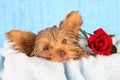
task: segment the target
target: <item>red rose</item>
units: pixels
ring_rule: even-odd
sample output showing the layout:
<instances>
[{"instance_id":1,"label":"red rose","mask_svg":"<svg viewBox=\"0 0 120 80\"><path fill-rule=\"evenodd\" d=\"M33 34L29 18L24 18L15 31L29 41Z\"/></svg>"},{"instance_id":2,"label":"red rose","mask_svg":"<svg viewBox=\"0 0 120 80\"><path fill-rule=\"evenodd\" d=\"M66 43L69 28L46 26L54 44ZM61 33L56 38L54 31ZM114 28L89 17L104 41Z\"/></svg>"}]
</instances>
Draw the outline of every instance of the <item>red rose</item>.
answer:
<instances>
[{"instance_id":1,"label":"red rose","mask_svg":"<svg viewBox=\"0 0 120 80\"><path fill-rule=\"evenodd\" d=\"M112 49L112 40L108 34L101 28L97 30L96 30L94 34L89 37L91 38L88 38L88 45L92 50L94 52L97 54L104 55L110 55L110 53Z\"/></svg>"}]
</instances>

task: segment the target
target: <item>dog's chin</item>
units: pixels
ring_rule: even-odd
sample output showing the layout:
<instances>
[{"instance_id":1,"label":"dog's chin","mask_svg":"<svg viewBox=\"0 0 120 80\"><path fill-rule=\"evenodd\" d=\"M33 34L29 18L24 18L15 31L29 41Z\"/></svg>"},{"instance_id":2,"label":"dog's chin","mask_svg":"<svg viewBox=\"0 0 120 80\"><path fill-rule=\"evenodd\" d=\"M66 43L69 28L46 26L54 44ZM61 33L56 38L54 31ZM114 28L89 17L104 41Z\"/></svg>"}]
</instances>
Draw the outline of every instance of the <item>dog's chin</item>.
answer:
<instances>
[{"instance_id":1,"label":"dog's chin","mask_svg":"<svg viewBox=\"0 0 120 80\"><path fill-rule=\"evenodd\" d=\"M51 61L55 62L59 62L64 63L70 60L69 58L61 58L57 59L51 59Z\"/></svg>"},{"instance_id":2,"label":"dog's chin","mask_svg":"<svg viewBox=\"0 0 120 80\"><path fill-rule=\"evenodd\" d=\"M65 58L61 58L58 62L60 62L64 63L68 61L70 59Z\"/></svg>"}]
</instances>

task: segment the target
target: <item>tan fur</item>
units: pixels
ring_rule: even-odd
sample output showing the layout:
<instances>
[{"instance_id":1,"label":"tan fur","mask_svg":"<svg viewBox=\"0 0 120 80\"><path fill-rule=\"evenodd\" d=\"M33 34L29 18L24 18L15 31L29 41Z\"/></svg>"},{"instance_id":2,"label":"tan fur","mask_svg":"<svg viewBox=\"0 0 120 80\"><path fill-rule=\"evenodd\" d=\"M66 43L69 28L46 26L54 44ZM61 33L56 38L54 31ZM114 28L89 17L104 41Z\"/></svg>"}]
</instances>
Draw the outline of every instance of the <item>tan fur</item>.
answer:
<instances>
[{"instance_id":1,"label":"tan fur","mask_svg":"<svg viewBox=\"0 0 120 80\"><path fill-rule=\"evenodd\" d=\"M71 13L67 15L66 19L64 20L60 23L60 27L73 32L73 34L77 35L78 37L78 34L80 27L82 24L82 18L78 12L79 11L72 11Z\"/></svg>"},{"instance_id":2,"label":"tan fur","mask_svg":"<svg viewBox=\"0 0 120 80\"><path fill-rule=\"evenodd\" d=\"M30 54L33 49L35 37L36 35L31 32L24 31L16 30L11 30L11 31L6 33L6 37L11 41L14 42L14 46L16 46L15 49L19 50L27 54L28 56Z\"/></svg>"},{"instance_id":3,"label":"tan fur","mask_svg":"<svg viewBox=\"0 0 120 80\"><path fill-rule=\"evenodd\" d=\"M78 34L80 27L82 23L81 17L77 11L72 11L66 18L65 20L60 23L59 27L54 26L41 31L35 36L33 33L29 32L22 31L16 30L11 31L6 34L8 38L9 39L14 42L15 42L15 46L19 46L18 47L17 49L22 51L28 54L30 53L29 57L30 56L34 56L41 57L48 59L52 61L59 61L61 62L66 61L70 59L80 59L82 57L88 57L87 53L80 47L79 42L79 38ZM26 46L25 44L30 44Z\"/></svg>"}]
</instances>

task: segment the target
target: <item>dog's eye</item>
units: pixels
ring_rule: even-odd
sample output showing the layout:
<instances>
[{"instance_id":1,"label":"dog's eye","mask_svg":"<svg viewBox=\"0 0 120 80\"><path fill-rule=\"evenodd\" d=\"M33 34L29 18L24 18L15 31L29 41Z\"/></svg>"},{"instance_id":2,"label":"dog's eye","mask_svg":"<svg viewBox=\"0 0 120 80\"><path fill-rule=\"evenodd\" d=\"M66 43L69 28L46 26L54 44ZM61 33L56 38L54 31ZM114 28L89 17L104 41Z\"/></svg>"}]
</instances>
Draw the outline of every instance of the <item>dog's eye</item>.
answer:
<instances>
[{"instance_id":1,"label":"dog's eye","mask_svg":"<svg viewBox=\"0 0 120 80\"><path fill-rule=\"evenodd\" d=\"M49 46L46 46L42 49L46 50L49 50Z\"/></svg>"},{"instance_id":2,"label":"dog's eye","mask_svg":"<svg viewBox=\"0 0 120 80\"><path fill-rule=\"evenodd\" d=\"M63 38L62 43L67 43L67 41L68 40L64 39Z\"/></svg>"}]
</instances>

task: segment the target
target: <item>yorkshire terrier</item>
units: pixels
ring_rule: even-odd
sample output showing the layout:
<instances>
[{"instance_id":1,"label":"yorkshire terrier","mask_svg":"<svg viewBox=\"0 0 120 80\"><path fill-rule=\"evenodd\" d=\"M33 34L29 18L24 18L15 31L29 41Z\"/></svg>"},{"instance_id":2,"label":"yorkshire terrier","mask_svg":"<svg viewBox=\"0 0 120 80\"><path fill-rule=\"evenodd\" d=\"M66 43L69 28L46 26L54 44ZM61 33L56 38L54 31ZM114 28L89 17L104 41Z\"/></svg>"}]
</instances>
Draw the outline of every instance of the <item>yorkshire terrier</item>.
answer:
<instances>
[{"instance_id":1,"label":"yorkshire terrier","mask_svg":"<svg viewBox=\"0 0 120 80\"><path fill-rule=\"evenodd\" d=\"M88 54L80 47L79 42L80 37L79 36L79 31L82 24L82 19L78 11L73 11L67 15L66 19L62 21L59 25L59 27L54 26L49 28L44 29L46 30L41 30L36 36L34 33L30 32L17 30L13 30L9 32L6 33L6 37L11 41L15 43L14 44L13 46L16 47L14 48L21 51L29 56L35 56L45 58L52 61L62 62L66 61L70 59L75 59L73 60L80 59L82 57L88 57Z\"/></svg>"}]
</instances>

